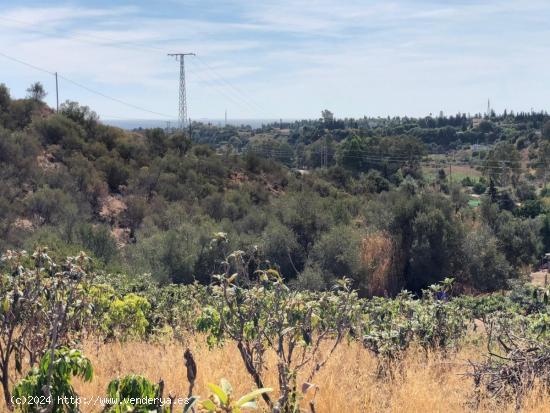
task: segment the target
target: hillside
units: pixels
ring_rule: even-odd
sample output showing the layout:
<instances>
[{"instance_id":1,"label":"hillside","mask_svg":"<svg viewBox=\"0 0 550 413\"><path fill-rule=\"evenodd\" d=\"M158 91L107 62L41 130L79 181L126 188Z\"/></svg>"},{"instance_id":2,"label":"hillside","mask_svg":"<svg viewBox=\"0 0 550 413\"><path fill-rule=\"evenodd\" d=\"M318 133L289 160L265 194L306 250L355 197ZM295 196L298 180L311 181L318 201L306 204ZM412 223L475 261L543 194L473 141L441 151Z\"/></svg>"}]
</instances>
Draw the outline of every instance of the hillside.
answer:
<instances>
[{"instance_id":1,"label":"hillside","mask_svg":"<svg viewBox=\"0 0 550 413\"><path fill-rule=\"evenodd\" d=\"M550 124L544 114L490 116L478 122L478 118L398 119L335 120L325 110L323 119L252 128L218 127L195 123L186 132L155 129L127 131L102 124L93 111L74 102L64 102L58 114L42 102L39 95L13 100L3 84L0 88L0 249L0 375L2 406L15 411L33 411L32 397L39 396L58 413L69 407L88 413L119 411L119 407L164 412L195 407L197 412L234 411L251 408L278 412L401 411L465 411L540 411L549 405L547 392L549 309L545 270L533 279L539 286L528 284L530 271L540 268L540 256L550 249L550 199L546 184ZM47 395L79 395L79 401L51 402Z\"/></svg>"},{"instance_id":2,"label":"hillside","mask_svg":"<svg viewBox=\"0 0 550 413\"><path fill-rule=\"evenodd\" d=\"M338 120L326 110L320 120L268 125L258 129L193 124L189 134L155 129L129 132L102 124L91 109L67 101L57 114L36 98L11 100L7 87L0 87L0 249L28 249L47 244L58 257L87 250L105 271L137 276L147 272L160 283L208 282L227 251L246 250L277 266L287 281L298 288L325 289L336 279L350 276L362 294L393 294L404 288L416 291L450 276L466 291L489 291L507 287L509 281L526 275L550 246L550 220L545 213L550 203L543 188L549 125L545 114L502 114L484 118L457 117ZM212 244L213 233L223 237L224 243Z\"/></svg>"}]
</instances>

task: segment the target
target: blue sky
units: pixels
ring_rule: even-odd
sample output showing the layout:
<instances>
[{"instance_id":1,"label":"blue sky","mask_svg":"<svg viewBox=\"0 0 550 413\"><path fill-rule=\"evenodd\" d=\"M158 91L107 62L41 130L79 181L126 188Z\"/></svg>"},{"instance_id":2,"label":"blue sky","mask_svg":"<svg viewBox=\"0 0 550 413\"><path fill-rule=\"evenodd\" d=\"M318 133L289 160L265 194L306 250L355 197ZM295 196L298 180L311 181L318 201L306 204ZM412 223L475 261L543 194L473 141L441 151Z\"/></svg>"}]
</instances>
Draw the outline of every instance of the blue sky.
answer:
<instances>
[{"instance_id":1,"label":"blue sky","mask_svg":"<svg viewBox=\"0 0 550 413\"><path fill-rule=\"evenodd\" d=\"M64 76L108 95L173 118L177 116L179 64L165 55L169 52L194 51L199 57L186 59L190 118L222 118L226 108L229 118L316 118L325 107L340 117L352 116L423 115L430 113L483 112L489 97L496 111L547 109L550 86L550 2L540 0L524 1L493 1L479 0L313 1L176 0L170 1L93 1L49 2L0 0L0 52ZM93 94L61 79L60 100L76 100L93 108L105 119L161 118L154 114L135 109ZM40 80L49 91L48 102L54 104L55 91L52 76L0 57L0 82L6 83L15 97L23 96L31 81Z\"/></svg>"}]
</instances>

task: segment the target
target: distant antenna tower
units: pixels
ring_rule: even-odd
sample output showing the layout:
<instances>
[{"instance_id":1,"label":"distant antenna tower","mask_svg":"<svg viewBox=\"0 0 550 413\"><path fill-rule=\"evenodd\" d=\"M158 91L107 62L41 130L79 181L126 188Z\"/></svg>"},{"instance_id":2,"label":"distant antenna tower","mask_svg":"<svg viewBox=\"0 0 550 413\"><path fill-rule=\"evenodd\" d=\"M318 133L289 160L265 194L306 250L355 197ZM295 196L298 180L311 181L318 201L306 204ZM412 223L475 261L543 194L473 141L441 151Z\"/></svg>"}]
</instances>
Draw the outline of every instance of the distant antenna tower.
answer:
<instances>
[{"instance_id":1,"label":"distant antenna tower","mask_svg":"<svg viewBox=\"0 0 550 413\"><path fill-rule=\"evenodd\" d=\"M185 70L184 61L185 56L191 55L195 57L195 53L172 53L167 56L175 56L176 60L180 62L180 73L179 96L179 129L183 131L188 121L187 115L188 117L186 94Z\"/></svg>"},{"instance_id":2,"label":"distant antenna tower","mask_svg":"<svg viewBox=\"0 0 550 413\"><path fill-rule=\"evenodd\" d=\"M227 126L227 109L225 109L225 122L224 126Z\"/></svg>"},{"instance_id":3,"label":"distant antenna tower","mask_svg":"<svg viewBox=\"0 0 550 413\"><path fill-rule=\"evenodd\" d=\"M491 110L490 99L488 99L487 110L487 117L490 118L491 116L492 111Z\"/></svg>"}]
</instances>

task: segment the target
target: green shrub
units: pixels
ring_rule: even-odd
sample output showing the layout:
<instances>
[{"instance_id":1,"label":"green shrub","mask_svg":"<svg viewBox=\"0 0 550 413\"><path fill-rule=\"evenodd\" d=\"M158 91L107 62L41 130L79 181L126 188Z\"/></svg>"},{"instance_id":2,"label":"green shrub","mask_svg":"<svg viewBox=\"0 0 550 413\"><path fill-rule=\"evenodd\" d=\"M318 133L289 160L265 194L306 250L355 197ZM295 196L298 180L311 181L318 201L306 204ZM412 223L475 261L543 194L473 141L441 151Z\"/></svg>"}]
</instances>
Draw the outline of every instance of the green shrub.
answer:
<instances>
[{"instance_id":1,"label":"green shrub","mask_svg":"<svg viewBox=\"0 0 550 413\"><path fill-rule=\"evenodd\" d=\"M54 358L52 363L50 351L46 352L37 367L32 369L24 378L15 385L13 392L13 400L28 400L28 403L16 403L18 409L23 413L40 413L49 405L53 405L52 410L47 410L53 413L71 413L79 411L80 407L77 403L77 395L71 383L72 377L77 377L86 382L92 381L93 371L91 362L78 350L62 347L54 351ZM43 403L32 404L37 401L42 401Z\"/></svg>"},{"instance_id":2,"label":"green shrub","mask_svg":"<svg viewBox=\"0 0 550 413\"><path fill-rule=\"evenodd\" d=\"M161 409L157 410L162 404L158 402L161 396L159 386L152 383L145 377L133 374L124 377L115 379L110 382L107 388L107 398L116 403L106 407L105 412L114 413L125 413L129 412L138 413L149 413L153 411L162 411ZM142 401L151 401L148 403L142 403Z\"/></svg>"},{"instance_id":3,"label":"green shrub","mask_svg":"<svg viewBox=\"0 0 550 413\"><path fill-rule=\"evenodd\" d=\"M112 332L115 337L123 341L129 338L143 338L149 325L147 319L148 313L151 307L150 303L144 298L134 294L130 293L121 298L116 298L111 304L107 313L105 322L108 327L108 331Z\"/></svg>"},{"instance_id":4,"label":"green shrub","mask_svg":"<svg viewBox=\"0 0 550 413\"><path fill-rule=\"evenodd\" d=\"M479 195L484 194L487 188L486 185L481 182L482 181L477 181L473 186L473 191L474 193Z\"/></svg>"},{"instance_id":5,"label":"green shrub","mask_svg":"<svg viewBox=\"0 0 550 413\"><path fill-rule=\"evenodd\" d=\"M82 149L84 142L85 131L80 125L68 118L62 115L54 115L44 119L39 120L33 123L34 128L45 144L50 145L60 144L63 148L71 150Z\"/></svg>"},{"instance_id":6,"label":"green shrub","mask_svg":"<svg viewBox=\"0 0 550 413\"><path fill-rule=\"evenodd\" d=\"M26 209L29 216L38 220L46 224L59 224L63 222L71 211L76 210L76 206L70 195L60 189L53 189L47 186L46 186L39 189L26 199Z\"/></svg>"},{"instance_id":7,"label":"green shrub","mask_svg":"<svg viewBox=\"0 0 550 413\"><path fill-rule=\"evenodd\" d=\"M89 251L96 257L100 259L105 263L111 262L114 258L118 256L118 250L116 241L108 227L104 225L100 225L94 226L90 224L80 224L76 230L77 238L81 245L85 247Z\"/></svg>"}]
</instances>

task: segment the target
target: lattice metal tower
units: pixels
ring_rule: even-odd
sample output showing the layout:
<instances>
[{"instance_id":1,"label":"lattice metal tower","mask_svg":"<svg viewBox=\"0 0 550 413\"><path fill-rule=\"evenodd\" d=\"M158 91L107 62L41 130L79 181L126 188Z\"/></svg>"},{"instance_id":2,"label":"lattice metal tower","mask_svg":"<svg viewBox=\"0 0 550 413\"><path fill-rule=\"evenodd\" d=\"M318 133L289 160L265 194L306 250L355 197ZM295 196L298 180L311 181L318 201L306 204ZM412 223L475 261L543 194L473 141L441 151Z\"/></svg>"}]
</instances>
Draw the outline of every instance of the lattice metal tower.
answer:
<instances>
[{"instance_id":1,"label":"lattice metal tower","mask_svg":"<svg viewBox=\"0 0 550 413\"><path fill-rule=\"evenodd\" d=\"M195 53L172 53L167 56L175 56L176 60L180 62L180 74L179 97L179 129L183 130L187 124L188 120L187 102L186 95L185 69L184 61L186 56L190 55L195 57Z\"/></svg>"}]
</instances>

